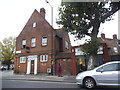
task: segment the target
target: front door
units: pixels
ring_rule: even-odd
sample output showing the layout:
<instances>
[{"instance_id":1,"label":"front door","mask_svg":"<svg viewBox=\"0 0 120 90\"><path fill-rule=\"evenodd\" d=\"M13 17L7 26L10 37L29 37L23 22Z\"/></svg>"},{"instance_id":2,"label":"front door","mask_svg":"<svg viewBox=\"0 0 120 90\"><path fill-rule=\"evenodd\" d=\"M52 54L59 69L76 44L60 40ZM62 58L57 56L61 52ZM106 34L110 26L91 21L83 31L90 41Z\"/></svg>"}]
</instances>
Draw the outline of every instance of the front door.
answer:
<instances>
[{"instance_id":1,"label":"front door","mask_svg":"<svg viewBox=\"0 0 120 90\"><path fill-rule=\"evenodd\" d=\"M34 74L34 60L31 60L31 74Z\"/></svg>"},{"instance_id":2,"label":"front door","mask_svg":"<svg viewBox=\"0 0 120 90\"><path fill-rule=\"evenodd\" d=\"M27 73L25 74L32 74L30 73L37 74L37 55L32 55L34 56L28 56L27 69Z\"/></svg>"}]
</instances>

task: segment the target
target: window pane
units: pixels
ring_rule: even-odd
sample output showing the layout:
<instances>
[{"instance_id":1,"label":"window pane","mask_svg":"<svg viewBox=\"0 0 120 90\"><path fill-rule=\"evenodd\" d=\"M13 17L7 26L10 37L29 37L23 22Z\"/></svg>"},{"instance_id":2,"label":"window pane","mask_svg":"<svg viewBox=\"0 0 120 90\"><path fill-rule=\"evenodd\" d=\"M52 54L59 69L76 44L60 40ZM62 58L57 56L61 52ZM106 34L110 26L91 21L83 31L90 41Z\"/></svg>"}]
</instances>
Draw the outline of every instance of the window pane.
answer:
<instances>
[{"instance_id":1,"label":"window pane","mask_svg":"<svg viewBox=\"0 0 120 90\"><path fill-rule=\"evenodd\" d=\"M31 47L35 47L36 45L36 38L32 38L31 43Z\"/></svg>"},{"instance_id":2,"label":"window pane","mask_svg":"<svg viewBox=\"0 0 120 90\"><path fill-rule=\"evenodd\" d=\"M22 43L24 46L26 44L26 40L23 40Z\"/></svg>"},{"instance_id":3,"label":"window pane","mask_svg":"<svg viewBox=\"0 0 120 90\"><path fill-rule=\"evenodd\" d=\"M48 45L47 44L47 38L48 37L44 36L42 38L42 46Z\"/></svg>"},{"instance_id":4,"label":"window pane","mask_svg":"<svg viewBox=\"0 0 120 90\"><path fill-rule=\"evenodd\" d=\"M120 71L120 63L118 63L117 66L117 71Z\"/></svg>"},{"instance_id":5,"label":"window pane","mask_svg":"<svg viewBox=\"0 0 120 90\"><path fill-rule=\"evenodd\" d=\"M95 71L99 72L104 68L102 67L98 69Z\"/></svg>"},{"instance_id":6,"label":"window pane","mask_svg":"<svg viewBox=\"0 0 120 90\"><path fill-rule=\"evenodd\" d=\"M25 48L26 42L26 40L22 40L22 48Z\"/></svg>"},{"instance_id":7,"label":"window pane","mask_svg":"<svg viewBox=\"0 0 120 90\"><path fill-rule=\"evenodd\" d=\"M43 59L41 54L40 59L41 62Z\"/></svg>"},{"instance_id":8,"label":"window pane","mask_svg":"<svg viewBox=\"0 0 120 90\"><path fill-rule=\"evenodd\" d=\"M20 63L25 63L26 59L26 57L20 57Z\"/></svg>"},{"instance_id":9,"label":"window pane","mask_svg":"<svg viewBox=\"0 0 120 90\"><path fill-rule=\"evenodd\" d=\"M65 48L68 49L69 49L69 45L67 41L65 41Z\"/></svg>"},{"instance_id":10,"label":"window pane","mask_svg":"<svg viewBox=\"0 0 120 90\"><path fill-rule=\"evenodd\" d=\"M48 58L48 55L45 55L45 59L47 62Z\"/></svg>"},{"instance_id":11,"label":"window pane","mask_svg":"<svg viewBox=\"0 0 120 90\"><path fill-rule=\"evenodd\" d=\"M33 27L36 27L36 22L34 22L33 25Z\"/></svg>"},{"instance_id":12,"label":"window pane","mask_svg":"<svg viewBox=\"0 0 120 90\"><path fill-rule=\"evenodd\" d=\"M117 67L117 64L110 64L103 67L104 72L105 71L116 71Z\"/></svg>"},{"instance_id":13,"label":"window pane","mask_svg":"<svg viewBox=\"0 0 120 90\"><path fill-rule=\"evenodd\" d=\"M48 55L46 55L46 61L48 61Z\"/></svg>"},{"instance_id":14,"label":"window pane","mask_svg":"<svg viewBox=\"0 0 120 90\"><path fill-rule=\"evenodd\" d=\"M43 55L43 61L45 61L45 55Z\"/></svg>"},{"instance_id":15,"label":"window pane","mask_svg":"<svg viewBox=\"0 0 120 90\"><path fill-rule=\"evenodd\" d=\"M48 55L41 55L40 57L40 61L43 62L47 62L48 58Z\"/></svg>"}]
</instances>

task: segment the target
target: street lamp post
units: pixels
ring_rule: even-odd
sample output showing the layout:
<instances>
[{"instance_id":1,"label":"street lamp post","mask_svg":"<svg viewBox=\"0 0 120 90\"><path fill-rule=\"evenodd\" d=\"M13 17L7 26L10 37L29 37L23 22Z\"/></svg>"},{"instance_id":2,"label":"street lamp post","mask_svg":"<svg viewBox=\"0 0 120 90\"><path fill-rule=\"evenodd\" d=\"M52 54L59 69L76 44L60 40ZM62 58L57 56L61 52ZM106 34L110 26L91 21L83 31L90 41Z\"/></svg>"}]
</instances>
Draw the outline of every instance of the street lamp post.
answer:
<instances>
[{"instance_id":1,"label":"street lamp post","mask_svg":"<svg viewBox=\"0 0 120 90\"><path fill-rule=\"evenodd\" d=\"M53 75L53 32L51 28L51 75ZM53 28L53 8L50 3L46 0L45 0L47 4L48 3L50 5L51 9L51 25Z\"/></svg>"},{"instance_id":2,"label":"street lamp post","mask_svg":"<svg viewBox=\"0 0 120 90\"><path fill-rule=\"evenodd\" d=\"M51 9L51 25L53 28L53 8L50 3L46 0L45 0L47 4L48 3L50 5Z\"/></svg>"}]
</instances>

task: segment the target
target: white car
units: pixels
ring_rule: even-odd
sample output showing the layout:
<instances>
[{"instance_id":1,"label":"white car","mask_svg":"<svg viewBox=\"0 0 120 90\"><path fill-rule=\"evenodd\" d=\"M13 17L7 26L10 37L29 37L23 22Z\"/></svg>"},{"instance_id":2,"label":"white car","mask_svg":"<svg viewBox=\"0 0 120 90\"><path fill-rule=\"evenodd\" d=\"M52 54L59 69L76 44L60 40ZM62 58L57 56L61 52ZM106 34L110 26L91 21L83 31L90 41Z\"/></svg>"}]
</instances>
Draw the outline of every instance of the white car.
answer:
<instances>
[{"instance_id":1,"label":"white car","mask_svg":"<svg viewBox=\"0 0 120 90\"><path fill-rule=\"evenodd\" d=\"M89 71L85 71L80 73L76 76L76 80L78 85L81 85L87 88L94 88L96 86L103 86L101 85L110 86L120 86L120 61L112 61L114 62L109 62L98 67L94 69Z\"/></svg>"},{"instance_id":2,"label":"white car","mask_svg":"<svg viewBox=\"0 0 120 90\"><path fill-rule=\"evenodd\" d=\"M8 68L8 66L2 66L1 65L0 70L4 71L2 70L7 70Z\"/></svg>"}]
</instances>

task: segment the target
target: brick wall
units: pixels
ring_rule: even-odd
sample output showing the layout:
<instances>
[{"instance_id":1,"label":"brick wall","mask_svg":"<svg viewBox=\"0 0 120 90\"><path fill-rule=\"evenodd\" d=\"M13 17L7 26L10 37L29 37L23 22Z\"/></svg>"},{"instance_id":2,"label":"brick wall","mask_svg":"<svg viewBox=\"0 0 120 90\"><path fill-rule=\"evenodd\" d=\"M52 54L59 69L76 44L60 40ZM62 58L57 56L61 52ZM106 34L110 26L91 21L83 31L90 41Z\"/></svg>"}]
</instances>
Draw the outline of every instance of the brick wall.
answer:
<instances>
[{"instance_id":1,"label":"brick wall","mask_svg":"<svg viewBox=\"0 0 120 90\"><path fill-rule=\"evenodd\" d=\"M72 75L72 64L71 59L58 59L57 61L57 65L59 62L62 68L62 75Z\"/></svg>"},{"instance_id":2,"label":"brick wall","mask_svg":"<svg viewBox=\"0 0 120 90\"><path fill-rule=\"evenodd\" d=\"M17 38L16 49L16 51L21 51L21 53L16 53L15 57L17 57L17 59L15 60L15 65L14 63L15 68L14 72L21 72L26 73L27 71L27 56L33 55L37 55L37 72L40 73L45 73L47 72L47 68L51 68L51 47L52 49L51 44L52 46L51 41L52 43L51 38L51 32L53 32L53 63L54 61L53 66L53 73L55 70L55 57L54 55L56 54L56 50L60 51L59 50L58 48L60 44L59 42L60 41L56 39L57 31L54 30L46 20L42 17L39 12L35 10L31 17L30 18L21 32ZM68 34L67 33L63 33L63 37L62 35L63 41L63 51L66 52L70 52L70 49L69 50L65 49L65 40L68 40L66 41L70 42ZM26 39L24 40L26 40L26 46L31 48L29 53L26 53L26 49L24 48L22 48L22 40ZM40 55L45 55L47 54L48 56L48 61L46 62L40 62ZM42 37L45 36L47 37L47 46L42 46ZM31 40L32 38L36 38L36 45L35 47L31 47ZM26 56L26 63L20 63L20 57L22 56ZM36 27L33 27L33 23L36 22ZM70 43L69 42L69 47L71 48L71 47ZM66 65L65 63L64 67ZM20 66L19 68L17 67ZM69 63L68 61L67 63ZM17 63L16 61L17 60Z\"/></svg>"},{"instance_id":3,"label":"brick wall","mask_svg":"<svg viewBox=\"0 0 120 90\"><path fill-rule=\"evenodd\" d=\"M20 38L17 38L17 43L16 47L17 46L16 50L21 50L23 54L24 52L25 54L25 50L20 48L23 46L21 46L23 38L24 39L26 39L26 46L32 47L31 46L31 40L34 36L36 39L36 46L35 48L31 48L30 52L31 51L32 52L47 51L51 50L51 31L53 30L49 24L42 18L39 17L41 17L37 11L35 11L31 17L28 21L28 22L23 29L19 36L18 37ZM47 46L42 46L42 38L43 36L47 36L48 42L47 41ZM34 23L35 21L37 24L35 28L34 28L32 24ZM55 33L53 32L53 36L56 36L54 35Z\"/></svg>"}]
</instances>

